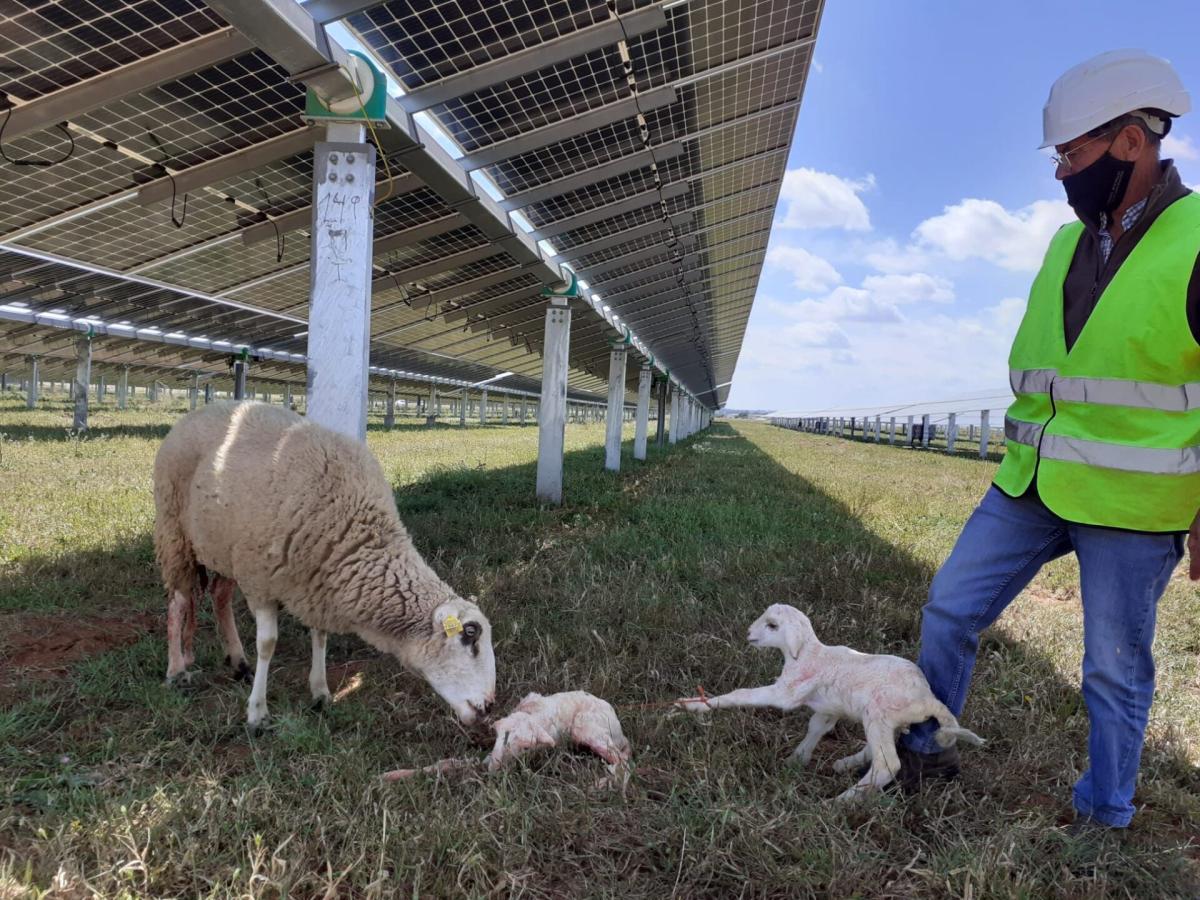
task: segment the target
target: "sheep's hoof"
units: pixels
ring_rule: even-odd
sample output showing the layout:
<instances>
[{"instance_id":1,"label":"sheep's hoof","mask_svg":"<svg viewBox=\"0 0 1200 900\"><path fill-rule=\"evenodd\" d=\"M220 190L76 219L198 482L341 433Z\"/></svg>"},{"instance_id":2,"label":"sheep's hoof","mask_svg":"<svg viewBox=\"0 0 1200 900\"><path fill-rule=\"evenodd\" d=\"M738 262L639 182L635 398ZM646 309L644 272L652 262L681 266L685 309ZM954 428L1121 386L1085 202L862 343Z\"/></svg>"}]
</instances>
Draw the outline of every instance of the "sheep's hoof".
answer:
<instances>
[{"instance_id":1,"label":"sheep's hoof","mask_svg":"<svg viewBox=\"0 0 1200 900\"><path fill-rule=\"evenodd\" d=\"M235 665L229 656L226 656L225 661L227 665L234 669L233 678L237 681L249 684L253 682L253 673L248 663L244 658Z\"/></svg>"},{"instance_id":2,"label":"sheep's hoof","mask_svg":"<svg viewBox=\"0 0 1200 900\"><path fill-rule=\"evenodd\" d=\"M327 693L314 698L310 708L313 712L320 713L328 712L332 706L332 699L330 694Z\"/></svg>"},{"instance_id":3,"label":"sheep's hoof","mask_svg":"<svg viewBox=\"0 0 1200 900\"><path fill-rule=\"evenodd\" d=\"M797 752L794 752L786 758L785 763L786 766L799 769L807 766L810 761L810 759Z\"/></svg>"},{"instance_id":4,"label":"sheep's hoof","mask_svg":"<svg viewBox=\"0 0 1200 900\"><path fill-rule=\"evenodd\" d=\"M175 674L167 676L164 683L166 687L184 691L193 690L200 686L201 675L201 671L193 669L185 669Z\"/></svg>"},{"instance_id":5,"label":"sheep's hoof","mask_svg":"<svg viewBox=\"0 0 1200 900\"><path fill-rule=\"evenodd\" d=\"M255 722L247 722L247 730L252 737L262 737L275 730L275 723L269 717L265 716Z\"/></svg>"}]
</instances>

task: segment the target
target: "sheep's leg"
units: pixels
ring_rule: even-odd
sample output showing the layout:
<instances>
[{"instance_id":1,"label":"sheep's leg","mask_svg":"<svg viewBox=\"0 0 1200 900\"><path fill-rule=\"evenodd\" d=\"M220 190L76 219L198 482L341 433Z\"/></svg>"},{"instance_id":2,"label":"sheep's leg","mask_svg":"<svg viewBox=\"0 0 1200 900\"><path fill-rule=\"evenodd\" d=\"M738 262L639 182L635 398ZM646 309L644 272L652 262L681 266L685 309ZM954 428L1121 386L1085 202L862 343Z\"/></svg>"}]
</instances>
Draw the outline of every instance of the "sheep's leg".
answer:
<instances>
[{"instance_id":1,"label":"sheep's leg","mask_svg":"<svg viewBox=\"0 0 1200 900\"><path fill-rule=\"evenodd\" d=\"M864 746L862 750L856 753L835 761L832 767L834 771L839 773L843 772L856 770L862 766L871 762L872 757L870 744Z\"/></svg>"},{"instance_id":2,"label":"sheep's leg","mask_svg":"<svg viewBox=\"0 0 1200 900\"><path fill-rule=\"evenodd\" d=\"M188 596L188 601L183 612L182 635L182 655L185 668L193 665L195 661L194 640L197 627L197 604L198 598L202 599L204 588L198 579L196 584Z\"/></svg>"},{"instance_id":3,"label":"sheep's leg","mask_svg":"<svg viewBox=\"0 0 1200 900\"><path fill-rule=\"evenodd\" d=\"M714 709L733 707L773 707L785 710L794 709L799 703L788 695L787 691L776 683L756 688L740 689L719 696L702 699L697 697L680 699L675 704L681 708L692 712L703 713Z\"/></svg>"},{"instance_id":4,"label":"sheep's leg","mask_svg":"<svg viewBox=\"0 0 1200 900\"><path fill-rule=\"evenodd\" d=\"M807 733L801 744L792 753L789 761L799 765L807 765L810 761L815 748L821 739L833 729L839 720L837 716L833 716L817 713L810 718Z\"/></svg>"},{"instance_id":5,"label":"sheep's leg","mask_svg":"<svg viewBox=\"0 0 1200 900\"><path fill-rule=\"evenodd\" d=\"M859 799L869 793L881 789L892 781L900 769L900 763L895 746L895 728L892 723L869 723L866 729L871 758L871 767L864 777L853 787L837 797L838 801L851 801Z\"/></svg>"},{"instance_id":6,"label":"sheep's leg","mask_svg":"<svg viewBox=\"0 0 1200 900\"><path fill-rule=\"evenodd\" d=\"M234 669L235 677L239 680L250 682L251 673L240 638L237 627L232 602L236 582L231 579L219 576L214 579L211 589L219 634L226 653L226 663Z\"/></svg>"},{"instance_id":7,"label":"sheep's leg","mask_svg":"<svg viewBox=\"0 0 1200 900\"><path fill-rule=\"evenodd\" d=\"M187 662L183 649L183 637L187 612L191 599L182 591L177 589L172 591L168 604L167 622L168 664L166 679L166 684L171 685L190 682L192 674L187 668Z\"/></svg>"},{"instance_id":8,"label":"sheep's leg","mask_svg":"<svg viewBox=\"0 0 1200 900\"><path fill-rule=\"evenodd\" d=\"M278 611L276 607L254 607L256 626L256 646L257 652L256 667L252 691L248 702L247 721L251 729L256 730L261 727L268 715L266 696L268 669L277 641L278 621Z\"/></svg>"},{"instance_id":9,"label":"sheep's leg","mask_svg":"<svg viewBox=\"0 0 1200 900\"><path fill-rule=\"evenodd\" d=\"M312 658L309 679L310 689L315 709L322 709L327 707L331 701L330 691L327 683L326 668L326 658L327 632L314 628L310 630L312 647Z\"/></svg>"}]
</instances>

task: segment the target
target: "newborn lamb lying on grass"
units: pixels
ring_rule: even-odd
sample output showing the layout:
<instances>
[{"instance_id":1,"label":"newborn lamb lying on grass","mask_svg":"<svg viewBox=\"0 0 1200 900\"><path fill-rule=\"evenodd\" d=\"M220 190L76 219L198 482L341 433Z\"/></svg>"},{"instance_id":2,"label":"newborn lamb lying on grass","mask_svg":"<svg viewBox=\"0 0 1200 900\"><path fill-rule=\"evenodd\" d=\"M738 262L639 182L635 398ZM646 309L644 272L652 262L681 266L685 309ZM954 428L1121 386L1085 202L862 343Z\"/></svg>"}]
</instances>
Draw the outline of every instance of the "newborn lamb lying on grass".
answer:
<instances>
[{"instance_id":1,"label":"newborn lamb lying on grass","mask_svg":"<svg viewBox=\"0 0 1200 900\"><path fill-rule=\"evenodd\" d=\"M871 767L859 783L837 797L838 801L854 800L891 782L901 767L895 747L895 732L934 717L940 726L934 738L941 747L953 746L959 739L979 746L984 741L959 725L954 715L932 695L922 671L912 662L895 656L864 654L844 646L828 647L817 639L807 616L790 605L774 604L749 627L748 643L761 648L776 647L784 653L784 669L774 684L757 688L736 690L721 696L684 698L675 702L684 709L701 714L720 707L763 706L789 711L807 705L813 712L804 740L792 754L793 761L807 765L818 742L843 718L862 722L867 738L864 750L834 763L835 772L852 771L869 762Z\"/></svg>"},{"instance_id":2,"label":"newborn lamb lying on grass","mask_svg":"<svg viewBox=\"0 0 1200 900\"><path fill-rule=\"evenodd\" d=\"M406 779L419 774L437 774L484 764L489 772L495 772L510 761L531 750L542 747L554 747L565 739L576 745L586 747L607 762L610 777L602 780L601 785L613 786L627 783L632 752L615 712L609 703L586 692L574 691L545 696L529 693L509 715L495 722L496 741L491 752L482 760L452 758L418 769L400 769L384 774L384 779L390 781Z\"/></svg>"}]
</instances>

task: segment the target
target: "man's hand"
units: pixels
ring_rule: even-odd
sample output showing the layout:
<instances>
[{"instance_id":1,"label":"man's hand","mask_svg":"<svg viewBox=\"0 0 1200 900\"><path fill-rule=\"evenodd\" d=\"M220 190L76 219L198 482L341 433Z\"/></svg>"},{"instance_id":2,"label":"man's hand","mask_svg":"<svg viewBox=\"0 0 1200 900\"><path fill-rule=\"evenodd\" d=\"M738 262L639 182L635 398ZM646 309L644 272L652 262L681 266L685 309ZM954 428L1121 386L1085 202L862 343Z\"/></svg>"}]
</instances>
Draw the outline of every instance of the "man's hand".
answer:
<instances>
[{"instance_id":1,"label":"man's hand","mask_svg":"<svg viewBox=\"0 0 1200 900\"><path fill-rule=\"evenodd\" d=\"M1198 512L1189 530L1187 541L1187 546L1189 557L1189 578L1193 581L1200 580L1200 512Z\"/></svg>"}]
</instances>

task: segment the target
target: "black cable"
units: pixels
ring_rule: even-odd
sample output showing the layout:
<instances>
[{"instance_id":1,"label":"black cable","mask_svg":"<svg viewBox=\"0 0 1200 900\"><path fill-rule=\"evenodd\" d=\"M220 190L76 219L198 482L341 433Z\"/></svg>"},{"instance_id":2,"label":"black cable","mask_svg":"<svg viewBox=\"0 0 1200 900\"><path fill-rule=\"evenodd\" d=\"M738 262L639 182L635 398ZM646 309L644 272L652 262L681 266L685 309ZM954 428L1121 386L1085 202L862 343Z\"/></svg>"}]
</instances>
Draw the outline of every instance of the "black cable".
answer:
<instances>
[{"instance_id":1,"label":"black cable","mask_svg":"<svg viewBox=\"0 0 1200 900\"><path fill-rule=\"evenodd\" d=\"M14 105L5 93L0 92L0 103L4 103L4 120L0 124L0 159L14 166L43 167L49 167L63 163L70 159L74 155L76 148L76 142L66 122L57 123L54 127L60 128L70 143L69 148L61 158L56 160L46 160L31 158L13 159L8 156L3 147L3 135L11 117Z\"/></svg>"}]
</instances>

